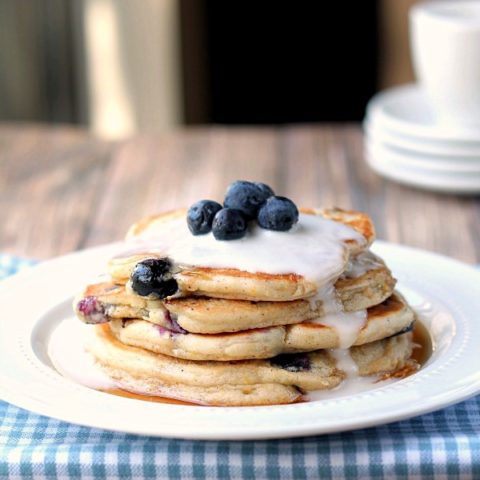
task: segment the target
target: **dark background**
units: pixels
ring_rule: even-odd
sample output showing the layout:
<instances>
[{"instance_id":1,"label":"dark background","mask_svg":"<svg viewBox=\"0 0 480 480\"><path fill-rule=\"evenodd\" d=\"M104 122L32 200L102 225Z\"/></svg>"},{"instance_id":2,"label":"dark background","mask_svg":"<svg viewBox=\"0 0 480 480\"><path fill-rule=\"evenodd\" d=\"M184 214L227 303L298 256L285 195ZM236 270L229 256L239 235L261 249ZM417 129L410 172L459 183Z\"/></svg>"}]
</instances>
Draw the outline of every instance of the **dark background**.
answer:
<instances>
[{"instance_id":1,"label":"dark background","mask_svg":"<svg viewBox=\"0 0 480 480\"><path fill-rule=\"evenodd\" d=\"M179 22L178 29L181 47L182 116L186 124L218 123L223 124L278 124L296 122L357 121L362 119L367 101L378 90L379 26L379 0L364 0L357 2L218 0L179 0ZM62 0L0 0L0 120L20 120L87 124L85 75L82 71L82 33L78 23L80 1Z\"/></svg>"},{"instance_id":2,"label":"dark background","mask_svg":"<svg viewBox=\"0 0 480 480\"><path fill-rule=\"evenodd\" d=\"M182 0L181 11L183 58L185 85L185 116L187 123L206 122L233 124L244 123L273 123L359 120L363 118L366 103L376 90L378 47L377 1L345 2L283 1L237 1L205 0L198 3Z\"/></svg>"}]
</instances>

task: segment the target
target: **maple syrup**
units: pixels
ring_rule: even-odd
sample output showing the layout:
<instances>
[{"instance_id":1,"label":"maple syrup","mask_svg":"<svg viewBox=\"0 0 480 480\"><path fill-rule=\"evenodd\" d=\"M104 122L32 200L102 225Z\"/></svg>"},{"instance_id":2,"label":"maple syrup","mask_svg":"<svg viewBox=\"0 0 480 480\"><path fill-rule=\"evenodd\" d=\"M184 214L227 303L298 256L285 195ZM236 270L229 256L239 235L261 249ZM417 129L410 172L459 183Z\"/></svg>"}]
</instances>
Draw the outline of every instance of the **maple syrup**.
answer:
<instances>
[{"instance_id":1,"label":"maple syrup","mask_svg":"<svg viewBox=\"0 0 480 480\"><path fill-rule=\"evenodd\" d=\"M418 362L419 365L422 366L426 363L432 354L433 348L431 337L426 327L417 319L415 323L414 328L412 334L412 338L414 345L412 355L412 359Z\"/></svg>"},{"instance_id":2,"label":"maple syrup","mask_svg":"<svg viewBox=\"0 0 480 480\"><path fill-rule=\"evenodd\" d=\"M118 389L111 389L99 390L112 395L144 401L158 403L172 404L181 405L194 405L199 406L201 405L171 398L167 398L158 396L150 396L131 392L116 388Z\"/></svg>"}]
</instances>

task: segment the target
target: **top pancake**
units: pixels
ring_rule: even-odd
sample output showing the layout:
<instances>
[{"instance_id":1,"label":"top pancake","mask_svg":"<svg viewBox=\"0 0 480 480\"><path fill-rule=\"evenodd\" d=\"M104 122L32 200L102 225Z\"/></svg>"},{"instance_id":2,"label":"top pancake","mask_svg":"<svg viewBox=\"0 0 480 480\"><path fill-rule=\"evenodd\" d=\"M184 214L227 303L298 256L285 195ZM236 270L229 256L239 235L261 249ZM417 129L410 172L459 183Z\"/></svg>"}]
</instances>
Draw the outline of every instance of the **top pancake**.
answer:
<instances>
[{"instance_id":1,"label":"top pancake","mask_svg":"<svg viewBox=\"0 0 480 480\"><path fill-rule=\"evenodd\" d=\"M352 240L346 242L351 250L352 254L359 253L370 246L375 238L375 231L373 223L371 219L366 213L358 211L341 209L337 207L331 208L301 208L300 212L305 214L316 215L347 225L364 236L367 241L367 246L362 246ZM187 209L178 209L171 211L149 216L133 224L129 229L126 236L127 240L138 236L149 231L155 230L158 226L164 223L180 217L186 217Z\"/></svg>"},{"instance_id":2,"label":"top pancake","mask_svg":"<svg viewBox=\"0 0 480 480\"><path fill-rule=\"evenodd\" d=\"M308 278L296 272L278 274L259 271L247 271L236 268L224 268L174 264L172 270L179 287L179 293L175 296L186 296L191 295L218 298L259 301L286 301L310 297L316 294L320 286L315 279ZM164 228L167 223L186 218L186 209L171 212L149 217L133 225L127 235L127 240L132 240L132 250L112 259L108 265L108 272L116 283L124 284L128 282L131 272L137 263L147 258L163 258L167 255L161 252L149 250L148 245L143 248L140 239L144 236L152 235ZM346 237L339 245L342 252L341 258L330 280L336 279L345 269L350 258L366 250L373 240L375 235L371 219L365 213L336 209L310 209L301 211L307 215L317 215L326 219L351 227L351 238ZM276 231L270 233L276 236Z\"/></svg>"}]
</instances>

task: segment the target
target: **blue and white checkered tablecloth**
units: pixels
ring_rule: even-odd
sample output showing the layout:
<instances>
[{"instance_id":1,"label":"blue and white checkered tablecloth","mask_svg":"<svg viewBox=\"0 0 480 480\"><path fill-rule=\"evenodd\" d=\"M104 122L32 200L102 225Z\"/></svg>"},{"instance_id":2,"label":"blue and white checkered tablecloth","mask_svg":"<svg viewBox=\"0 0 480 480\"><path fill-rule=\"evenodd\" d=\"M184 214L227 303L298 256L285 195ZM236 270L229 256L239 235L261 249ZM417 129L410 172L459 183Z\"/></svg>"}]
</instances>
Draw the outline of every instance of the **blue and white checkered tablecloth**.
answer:
<instances>
[{"instance_id":1,"label":"blue and white checkered tablecloth","mask_svg":"<svg viewBox=\"0 0 480 480\"><path fill-rule=\"evenodd\" d=\"M323 436L281 440L230 442L174 440L131 435L78 426L37 415L0 401L0 479L123 479L257 479L380 478L473 478L480 479L480 395L453 407L409 420L369 429ZM0 279L35 263L0 254Z\"/></svg>"}]
</instances>

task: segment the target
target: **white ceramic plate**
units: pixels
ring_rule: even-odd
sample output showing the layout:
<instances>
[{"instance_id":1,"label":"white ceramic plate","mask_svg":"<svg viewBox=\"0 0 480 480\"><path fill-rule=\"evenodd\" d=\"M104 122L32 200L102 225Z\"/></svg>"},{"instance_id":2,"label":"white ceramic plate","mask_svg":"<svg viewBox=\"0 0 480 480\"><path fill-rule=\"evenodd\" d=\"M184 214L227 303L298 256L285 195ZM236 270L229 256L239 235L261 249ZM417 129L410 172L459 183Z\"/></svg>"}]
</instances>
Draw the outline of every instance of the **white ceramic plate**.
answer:
<instances>
[{"instance_id":1,"label":"white ceramic plate","mask_svg":"<svg viewBox=\"0 0 480 480\"><path fill-rule=\"evenodd\" d=\"M119 247L112 245L79 252L44 263L38 267L8 279L0 284L0 303L3 309L0 324L0 398L40 414L83 425L147 435L197 439L260 439L319 434L361 428L399 420L435 410L460 401L480 392L480 323L477 318L480 307L480 273L473 268L451 259L422 251L380 242L373 249L385 259L399 280L399 287L417 311L431 333L435 351L424 368L413 376L371 391L334 399L282 406L227 408L158 404L114 396L92 390L60 376L52 367L47 354L47 344L51 332L63 322L72 320L69 305L72 296L93 275L101 272L106 261Z\"/></svg>"},{"instance_id":2,"label":"white ceramic plate","mask_svg":"<svg viewBox=\"0 0 480 480\"><path fill-rule=\"evenodd\" d=\"M480 143L469 142L471 143L445 141L414 137L394 130L390 130L384 126L381 122L366 118L363 125L365 133L371 138L384 143L387 145L403 149L413 154L425 154L434 157L439 160L445 159L447 160L458 159L480 164Z\"/></svg>"},{"instance_id":3,"label":"white ceramic plate","mask_svg":"<svg viewBox=\"0 0 480 480\"><path fill-rule=\"evenodd\" d=\"M367 142L365 150L365 158L369 166L379 174L393 181L415 187L446 193L464 194L465 195L476 194L480 192L480 176L478 172L470 172L440 171L412 163L412 158L408 159L395 153L391 150L372 148Z\"/></svg>"},{"instance_id":4,"label":"white ceramic plate","mask_svg":"<svg viewBox=\"0 0 480 480\"><path fill-rule=\"evenodd\" d=\"M445 126L438 123L433 108L420 87L414 84L392 88L376 94L369 102L367 106L367 114L368 118L390 130L421 139L460 142L480 142L480 131L476 129L464 129L454 130L449 126Z\"/></svg>"},{"instance_id":5,"label":"white ceramic plate","mask_svg":"<svg viewBox=\"0 0 480 480\"><path fill-rule=\"evenodd\" d=\"M396 164L424 171L428 173L437 174L445 173L454 178L458 177L463 178L470 177L468 178L476 177L480 179L480 161L476 162L470 159L466 159L447 157L437 158L433 156L414 153L403 149L388 145L377 139L377 137L365 136L365 145L367 150L372 152L376 155L383 158L385 162Z\"/></svg>"}]
</instances>

